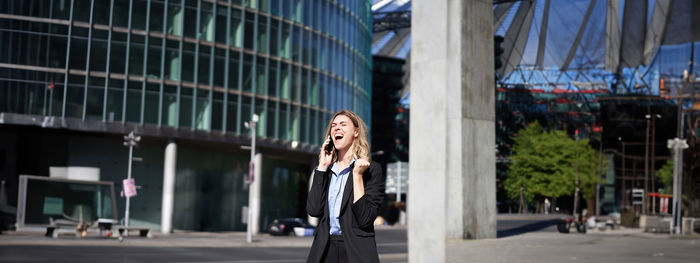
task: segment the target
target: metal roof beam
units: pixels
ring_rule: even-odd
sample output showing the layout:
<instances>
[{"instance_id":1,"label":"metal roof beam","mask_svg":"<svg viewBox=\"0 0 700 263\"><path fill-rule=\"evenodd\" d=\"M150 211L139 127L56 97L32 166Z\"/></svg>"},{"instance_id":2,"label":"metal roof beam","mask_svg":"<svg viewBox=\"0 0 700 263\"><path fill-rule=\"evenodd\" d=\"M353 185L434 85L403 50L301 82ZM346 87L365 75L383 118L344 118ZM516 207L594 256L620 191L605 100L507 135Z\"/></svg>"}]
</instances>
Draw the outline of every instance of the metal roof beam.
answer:
<instances>
[{"instance_id":1,"label":"metal roof beam","mask_svg":"<svg viewBox=\"0 0 700 263\"><path fill-rule=\"evenodd\" d=\"M399 11L395 12L377 12L373 13L373 33L379 32L398 29L403 28L407 28L411 26L411 11Z\"/></svg>"}]
</instances>

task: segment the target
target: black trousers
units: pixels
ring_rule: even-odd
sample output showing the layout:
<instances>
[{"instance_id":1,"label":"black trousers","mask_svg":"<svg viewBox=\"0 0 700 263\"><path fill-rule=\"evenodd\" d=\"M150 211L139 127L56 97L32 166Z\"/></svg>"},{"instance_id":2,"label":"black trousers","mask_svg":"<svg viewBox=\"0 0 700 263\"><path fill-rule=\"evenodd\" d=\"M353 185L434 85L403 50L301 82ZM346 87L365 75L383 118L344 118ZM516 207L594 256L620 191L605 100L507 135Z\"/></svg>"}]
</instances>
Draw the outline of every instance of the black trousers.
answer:
<instances>
[{"instance_id":1,"label":"black trousers","mask_svg":"<svg viewBox=\"0 0 700 263\"><path fill-rule=\"evenodd\" d=\"M349 261L347 255L346 250L342 236L336 235L331 235L328 247L325 252L323 257L322 262L331 263L348 263Z\"/></svg>"}]
</instances>

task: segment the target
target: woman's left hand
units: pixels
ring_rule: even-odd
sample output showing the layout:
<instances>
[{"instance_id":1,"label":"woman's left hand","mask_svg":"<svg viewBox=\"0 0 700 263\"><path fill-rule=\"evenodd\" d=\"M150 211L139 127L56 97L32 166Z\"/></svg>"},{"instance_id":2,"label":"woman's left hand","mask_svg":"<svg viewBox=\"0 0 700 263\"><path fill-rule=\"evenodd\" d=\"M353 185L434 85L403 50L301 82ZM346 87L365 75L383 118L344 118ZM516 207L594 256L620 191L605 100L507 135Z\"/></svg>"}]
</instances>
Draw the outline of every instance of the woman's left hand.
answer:
<instances>
[{"instance_id":1,"label":"woman's left hand","mask_svg":"<svg viewBox=\"0 0 700 263\"><path fill-rule=\"evenodd\" d=\"M363 176L364 171L370 166L370 162L367 159L363 158L355 160L353 171L353 187L354 185L353 192L354 194L353 203L357 202L365 193L364 187Z\"/></svg>"},{"instance_id":2,"label":"woman's left hand","mask_svg":"<svg viewBox=\"0 0 700 263\"><path fill-rule=\"evenodd\" d=\"M357 176L361 176L364 172L370 165L370 163L367 159L363 158L361 159L357 159L354 164L353 173L353 175Z\"/></svg>"}]
</instances>

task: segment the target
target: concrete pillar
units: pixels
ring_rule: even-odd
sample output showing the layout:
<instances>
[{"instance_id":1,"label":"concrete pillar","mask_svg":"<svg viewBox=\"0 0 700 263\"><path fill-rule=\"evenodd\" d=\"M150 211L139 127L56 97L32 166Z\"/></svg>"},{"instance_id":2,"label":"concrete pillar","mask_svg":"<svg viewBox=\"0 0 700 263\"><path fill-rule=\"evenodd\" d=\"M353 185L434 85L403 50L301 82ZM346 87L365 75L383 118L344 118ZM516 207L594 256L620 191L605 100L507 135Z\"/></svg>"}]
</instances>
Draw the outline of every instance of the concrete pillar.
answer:
<instances>
[{"instance_id":1,"label":"concrete pillar","mask_svg":"<svg viewBox=\"0 0 700 263\"><path fill-rule=\"evenodd\" d=\"M177 152L177 146L174 140L170 140L167 145L165 150L163 182L163 188L161 216L161 232L167 234L172 233L172 221L174 201L176 172Z\"/></svg>"},{"instance_id":2,"label":"concrete pillar","mask_svg":"<svg viewBox=\"0 0 700 263\"><path fill-rule=\"evenodd\" d=\"M492 0L413 0L411 50L411 104L410 143L411 147L409 168L411 176L407 198L409 262L444 262L446 258L446 239L496 238L496 221L495 104Z\"/></svg>"},{"instance_id":3,"label":"concrete pillar","mask_svg":"<svg viewBox=\"0 0 700 263\"><path fill-rule=\"evenodd\" d=\"M262 153L256 153L254 160L254 180L251 186L251 192L249 196L252 200L251 204L252 222L252 234L257 235L260 230L260 216L261 192L262 170Z\"/></svg>"}]
</instances>

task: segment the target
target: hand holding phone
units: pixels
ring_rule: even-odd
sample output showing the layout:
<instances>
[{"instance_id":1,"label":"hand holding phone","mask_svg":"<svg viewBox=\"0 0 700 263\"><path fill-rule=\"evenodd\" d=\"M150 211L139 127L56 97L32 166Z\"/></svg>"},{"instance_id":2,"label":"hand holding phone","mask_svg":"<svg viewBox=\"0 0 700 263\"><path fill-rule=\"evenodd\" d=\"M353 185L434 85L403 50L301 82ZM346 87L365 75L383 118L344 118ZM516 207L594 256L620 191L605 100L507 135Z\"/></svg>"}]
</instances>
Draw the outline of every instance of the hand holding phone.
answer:
<instances>
[{"instance_id":1,"label":"hand holding phone","mask_svg":"<svg viewBox=\"0 0 700 263\"><path fill-rule=\"evenodd\" d=\"M335 148L330 136L328 136L320 150L319 157L319 166L316 168L321 171L326 171L326 170L331 163L332 159L332 154Z\"/></svg>"},{"instance_id":2,"label":"hand holding phone","mask_svg":"<svg viewBox=\"0 0 700 263\"><path fill-rule=\"evenodd\" d=\"M330 139L328 144L325 146L324 150L325 150L327 154L331 154L335 148L334 145L333 141L334 140Z\"/></svg>"}]
</instances>

